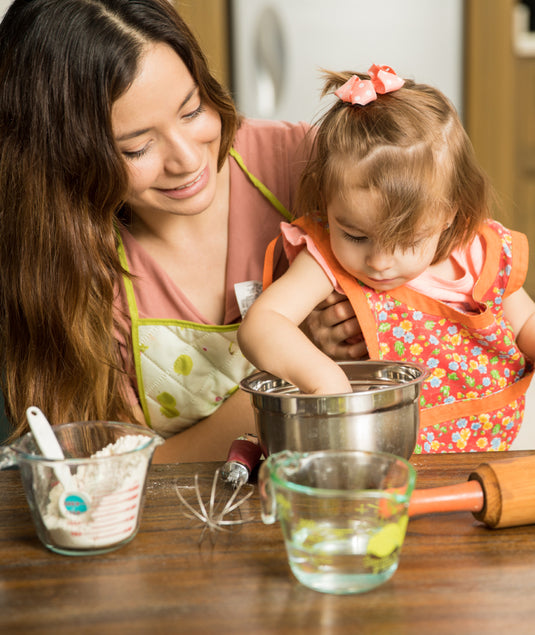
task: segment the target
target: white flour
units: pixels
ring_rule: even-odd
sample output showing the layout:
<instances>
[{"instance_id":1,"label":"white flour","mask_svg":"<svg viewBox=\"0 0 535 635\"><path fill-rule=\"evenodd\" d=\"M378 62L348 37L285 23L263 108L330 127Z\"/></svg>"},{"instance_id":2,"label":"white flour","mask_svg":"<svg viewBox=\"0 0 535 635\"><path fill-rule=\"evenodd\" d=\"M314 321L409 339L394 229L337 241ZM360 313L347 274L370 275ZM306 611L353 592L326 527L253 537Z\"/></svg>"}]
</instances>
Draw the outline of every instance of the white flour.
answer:
<instances>
[{"instance_id":1,"label":"white flour","mask_svg":"<svg viewBox=\"0 0 535 635\"><path fill-rule=\"evenodd\" d=\"M147 453L131 451L147 443L149 437L142 435L126 435L90 456L96 461L79 467L72 477L72 489L89 496L89 507L87 512L80 514L73 514L63 510L60 500L65 488L59 483L50 490L45 512L41 517L50 535L50 542L57 547L87 549L111 546L128 538L135 532L138 522L139 511L148 464ZM46 501L38 506L42 509Z\"/></svg>"}]
</instances>

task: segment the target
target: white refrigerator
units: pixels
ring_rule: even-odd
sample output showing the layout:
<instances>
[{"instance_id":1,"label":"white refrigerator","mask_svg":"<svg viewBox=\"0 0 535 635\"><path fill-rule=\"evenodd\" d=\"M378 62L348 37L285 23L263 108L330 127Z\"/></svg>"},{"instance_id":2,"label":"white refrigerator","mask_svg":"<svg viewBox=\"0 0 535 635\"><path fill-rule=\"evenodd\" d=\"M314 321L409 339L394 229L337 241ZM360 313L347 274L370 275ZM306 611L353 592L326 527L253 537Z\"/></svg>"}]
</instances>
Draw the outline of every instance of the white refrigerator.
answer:
<instances>
[{"instance_id":1,"label":"white refrigerator","mask_svg":"<svg viewBox=\"0 0 535 635\"><path fill-rule=\"evenodd\" d=\"M322 84L321 69L366 71L373 63L390 65L399 75L437 86L451 99L462 116L463 60L463 0L230 0L231 12L232 67L235 98L240 109L245 115L259 118L312 121L323 106L319 99Z\"/></svg>"},{"instance_id":2,"label":"white refrigerator","mask_svg":"<svg viewBox=\"0 0 535 635\"><path fill-rule=\"evenodd\" d=\"M5 13L12 2L12 0L0 0L0 20L2 19Z\"/></svg>"}]
</instances>

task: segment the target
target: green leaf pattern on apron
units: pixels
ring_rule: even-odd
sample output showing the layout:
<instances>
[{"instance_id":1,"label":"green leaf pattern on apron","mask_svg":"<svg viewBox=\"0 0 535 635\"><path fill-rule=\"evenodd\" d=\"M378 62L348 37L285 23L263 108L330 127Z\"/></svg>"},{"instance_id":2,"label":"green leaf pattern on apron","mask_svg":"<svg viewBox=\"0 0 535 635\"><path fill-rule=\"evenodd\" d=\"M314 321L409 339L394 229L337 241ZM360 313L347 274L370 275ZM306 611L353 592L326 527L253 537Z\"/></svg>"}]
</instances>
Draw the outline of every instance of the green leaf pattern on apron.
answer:
<instances>
[{"instance_id":1,"label":"green leaf pattern on apron","mask_svg":"<svg viewBox=\"0 0 535 635\"><path fill-rule=\"evenodd\" d=\"M192 358L188 355L182 353L176 360L173 367L175 372L179 375L185 375L185 376L189 375L193 367L193 362Z\"/></svg>"},{"instance_id":2,"label":"green leaf pattern on apron","mask_svg":"<svg viewBox=\"0 0 535 635\"><path fill-rule=\"evenodd\" d=\"M156 399L161 406L160 411L163 416L169 418L169 419L180 416L179 412L176 408L176 399L169 393L164 391L157 396Z\"/></svg>"}]
</instances>

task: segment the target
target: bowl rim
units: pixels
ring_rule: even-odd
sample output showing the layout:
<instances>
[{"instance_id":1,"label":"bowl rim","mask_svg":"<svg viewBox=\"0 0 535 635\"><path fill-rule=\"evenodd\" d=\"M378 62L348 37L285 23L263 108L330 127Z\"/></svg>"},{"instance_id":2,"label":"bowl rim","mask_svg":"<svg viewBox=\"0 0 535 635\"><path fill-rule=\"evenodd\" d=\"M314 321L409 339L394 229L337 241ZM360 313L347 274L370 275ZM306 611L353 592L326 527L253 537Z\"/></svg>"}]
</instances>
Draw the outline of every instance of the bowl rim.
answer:
<instances>
[{"instance_id":1,"label":"bowl rim","mask_svg":"<svg viewBox=\"0 0 535 635\"><path fill-rule=\"evenodd\" d=\"M393 367L411 369L418 372L419 376L411 378L407 381L382 388L381 391L375 390L362 390L357 392L320 395L300 393L293 384L267 371L259 370L242 379L239 384L240 389L254 397L258 395L266 398L316 400L320 400L343 397L347 398L371 395L392 390L397 390L420 384L430 375L429 369L423 365L415 362L398 362L391 360L355 360L351 361L341 361L336 363L342 367L367 366L373 368L382 368L387 369ZM261 380L279 382L281 387L295 388L293 392L275 392L252 387L253 382Z\"/></svg>"}]
</instances>

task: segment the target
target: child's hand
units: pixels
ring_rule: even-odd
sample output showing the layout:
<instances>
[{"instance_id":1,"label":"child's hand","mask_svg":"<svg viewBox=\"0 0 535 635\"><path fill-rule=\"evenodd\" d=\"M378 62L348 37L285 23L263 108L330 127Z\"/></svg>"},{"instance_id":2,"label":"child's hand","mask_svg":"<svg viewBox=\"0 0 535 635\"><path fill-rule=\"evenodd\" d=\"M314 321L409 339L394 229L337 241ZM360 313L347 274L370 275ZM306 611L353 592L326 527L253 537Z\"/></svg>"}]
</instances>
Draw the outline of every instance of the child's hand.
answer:
<instances>
[{"instance_id":1,"label":"child's hand","mask_svg":"<svg viewBox=\"0 0 535 635\"><path fill-rule=\"evenodd\" d=\"M321 369L321 374L316 378L316 385L309 385L305 391L307 394L324 395L330 395L343 394L353 392L352 386L343 370L338 366L332 362L328 362L328 367L326 366Z\"/></svg>"},{"instance_id":2,"label":"child's hand","mask_svg":"<svg viewBox=\"0 0 535 635\"><path fill-rule=\"evenodd\" d=\"M333 292L321 303L310 314L301 325L301 329L314 344L327 355L336 360L352 360L368 357L366 345L362 337L360 326L351 305L346 296Z\"/></svg>"},{"instance_id":3,"label":"child's hand","mask_svg":"<svg viewBox=\"0 0 535 635\"><path fill-rule=\"evenodd\" d=\"M323 396L328 395L334 395L350 393L352 392L352 388L350 384L342 389L337 387L331 389L327 389L326 386L322 386L312 392L306 394L311 394Z\"/></svg>"}]
</instances>

